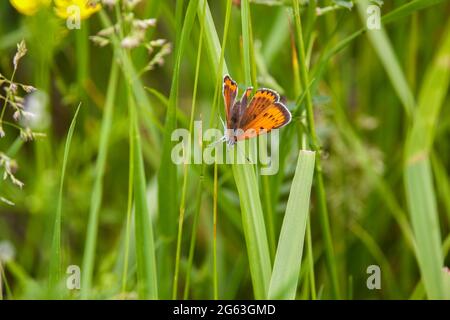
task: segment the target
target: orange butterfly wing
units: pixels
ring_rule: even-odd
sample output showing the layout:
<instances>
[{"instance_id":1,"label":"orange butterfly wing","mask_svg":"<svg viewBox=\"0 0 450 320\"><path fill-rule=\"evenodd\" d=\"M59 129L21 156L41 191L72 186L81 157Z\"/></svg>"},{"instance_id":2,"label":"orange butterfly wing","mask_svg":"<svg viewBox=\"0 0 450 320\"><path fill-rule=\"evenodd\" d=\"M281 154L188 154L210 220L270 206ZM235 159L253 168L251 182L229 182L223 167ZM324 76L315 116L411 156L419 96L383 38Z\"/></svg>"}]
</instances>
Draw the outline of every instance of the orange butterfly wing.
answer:
<instances>
[{"instance_id":1,"label":"orange butterfly wing","mask_svg":"<svg viewBox=\"0 0 450 320\"><path fill-rule=\"evenodd\" d=\"M291 114L287 108L279 101L279 96L275 91L268 89L259 89L253 97L240 122L240 127L244 132L236 137L237 140L249 139L258 135L281 127L287 124L291 121Z\"/></svg>"},{"instance_id":2,"label":"orange butterfly wing","mask_svg":"<svg viewBox=\"0 0 450 320\"><path fill-rule=\"evenodd\" d=\"M238 90L238 89L237 85L235 81L231 79L231 77L227 75L225 75L223 81L223 95L225 104L226 112L227 124L228 124L230 117L230 113L235 103L236 98Z\"/></svg>"}]
</instances>

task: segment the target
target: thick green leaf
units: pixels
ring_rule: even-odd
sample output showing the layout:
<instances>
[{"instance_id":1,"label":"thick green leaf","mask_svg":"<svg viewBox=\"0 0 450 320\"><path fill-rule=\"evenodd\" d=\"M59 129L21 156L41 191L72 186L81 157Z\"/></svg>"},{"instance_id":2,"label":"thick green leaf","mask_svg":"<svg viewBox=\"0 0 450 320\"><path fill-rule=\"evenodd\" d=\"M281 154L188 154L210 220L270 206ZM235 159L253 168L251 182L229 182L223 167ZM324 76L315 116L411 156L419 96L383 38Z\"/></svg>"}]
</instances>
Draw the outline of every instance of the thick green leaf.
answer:
<instances>
[{"instance_id":1,"label":"thick green leaf","mask_svg":"<svg viewBox=\"0 0 450 320\"><path fill-rule=\"evenodd\" d=\"M270 284L268 295L268 299L293 299L295 298L300 270L305 236L306 226L308 218L312 181L314 172L315 152L300 150L297 165L290 192L286 210L278 243Z\"/></svg>"},{"instance_id":2,"label":"thick green leaf","mask_svg":"<svg viewBox=\"0 0 450 320\"><path fill-rule=\"evenodd\" d=\"M417 256L426 292L429 299L444 299L448 296L444 289L444 283L442 270L444 261L441 249L441 241L439 221L431 167L429 158L430 150L434 141L435 129L439 119L439 114L448 90L450 79L450 22L443 32L443 37L441 46L425 75L418 99L418 106L414 116L413 125L408 135L405 151L405 170L404 175L408 205L417 246Z\"/></svg>"}]
</instances>

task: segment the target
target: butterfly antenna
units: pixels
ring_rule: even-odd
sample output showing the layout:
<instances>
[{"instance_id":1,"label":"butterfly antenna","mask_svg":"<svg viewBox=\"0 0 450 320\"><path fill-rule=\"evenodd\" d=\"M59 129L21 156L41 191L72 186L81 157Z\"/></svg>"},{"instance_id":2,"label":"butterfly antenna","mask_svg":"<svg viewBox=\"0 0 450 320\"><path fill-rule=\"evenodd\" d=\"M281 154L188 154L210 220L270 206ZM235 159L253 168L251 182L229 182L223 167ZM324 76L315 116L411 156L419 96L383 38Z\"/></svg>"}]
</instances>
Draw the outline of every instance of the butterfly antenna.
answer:
<instances>
[{"instance_id":1,"label":"butterfly antenna","mask_svg":"<svg viewBox=\"0 0 450 320\"><path fill-rule=\"evenodd\" d=\"M224 133L226 129L226 125L219 112L219 118L222 124L224 131Z\"/></svg>"}]
</instances>

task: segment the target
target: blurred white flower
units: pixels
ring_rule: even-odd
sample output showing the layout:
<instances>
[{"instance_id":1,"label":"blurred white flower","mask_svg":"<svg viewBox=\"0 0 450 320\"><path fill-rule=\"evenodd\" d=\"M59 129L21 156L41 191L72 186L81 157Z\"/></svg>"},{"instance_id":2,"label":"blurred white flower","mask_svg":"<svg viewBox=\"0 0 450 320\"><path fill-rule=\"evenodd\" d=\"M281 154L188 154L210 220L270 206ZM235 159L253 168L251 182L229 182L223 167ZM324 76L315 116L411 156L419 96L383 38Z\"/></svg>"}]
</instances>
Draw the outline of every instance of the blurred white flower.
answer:
<instances>
[{"instance_id":1,"label":"blurred white flower","mask_svg":"<svg viewBox=\"0 0 450 320\"><path fill-rule=\"evenodd\" d=\"M142 42L145 36L145 34L144 32L139 30L132 33L131 35L124 38L121 43L121 46L126 49L132 49L138 47Z\"/></svg>"},{"instance_id":2,"label":"blurred white flower","mask_svg":"<svg viewBox=\"0 0 450 320\"><path fill-rule=\"evenodd\" d=\"M7 262L13 260L15 256L15 249L13 245L12 245L10 241L5 240L0 242L0 262Z\"/></svg>"},{"instance_id":3,"label":"blurred white flower","mask_svg":"<svg viewBox=\"0 0 450 320\"><path fill-rule=\"evenodd\" d=\"M46 94L41 91L37 90L26 96L25 101L25 109L21 114L25 117L20 117L22 122L24 122L23 125L27 126L34 130L42 130L49 127L50 121L50 116L47 111L45 107L48 99Z\"/></svg>"},{"instance_id":4,"label":"blurred white flower","mask_svg":"<svg viewBox=\"0 0 450 320\"><path fill-rule=\"evenodd\" d=\"M149 27L153 27L156 26L156 19L152 18L151 19L139 20L134 20L133 22L133 26L140 29L145 30L149 28Z\"/></svg>"}]
</instances>

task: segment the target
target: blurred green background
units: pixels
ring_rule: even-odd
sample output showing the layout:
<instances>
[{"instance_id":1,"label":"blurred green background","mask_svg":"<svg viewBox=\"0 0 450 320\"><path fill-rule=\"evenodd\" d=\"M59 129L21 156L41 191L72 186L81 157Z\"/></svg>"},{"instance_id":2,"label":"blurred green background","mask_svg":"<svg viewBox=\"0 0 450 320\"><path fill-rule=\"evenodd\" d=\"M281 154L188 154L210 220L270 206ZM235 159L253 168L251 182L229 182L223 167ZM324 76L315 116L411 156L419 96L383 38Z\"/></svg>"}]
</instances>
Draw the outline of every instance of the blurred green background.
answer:
<instances>
[{"instance_id":1,"label":"blurred green background","mask_svg":"<svg viewBox=\"0 0 450 320\"><path fill-rule=\"evenodd\" d=\"M0 1L0 75L37 88L31 95L19 88L18 96L25 97L24 108L37 114L29 120L14 121L14 107L4 101L11 83L0 81L5 137L0 139L0 154L9 157L15 177L25 184L21 189L8 178L0 182L0 256L2 297L7 299L88 298L128 298L251 299L271 296L255 287L256 273L249 269L274 265L277 245L300 149L316 150L316 165L309 207L309 217L301 265L287 266L298 275L295 299L417 299L450 297L449 251L450 247L450 103L448 92L450 69L450 5L448 1L400 0L390 1L274 0L226 1L180 0L175 1L141 0L90 8L89 16L81 20L81 29L69 30L64 19L55 13L54 6L80 5L82 10L89 10L83 1L58 1L41 5L29 16L8 1ZM244 173L229 165L175 165L170 162L170 134L175 127L188 128L193 106L195 120L204 120L203 126L221 128L218 114L224 115L220 84L225 70L239 83L240 93L248 85L277 89L294 115L292 123L281 131L280 170L275 176L256 176L255 195L240 184ZM246 204L262 217L264 235L255 243L243 231L251 229L241 217ZM66 267L77 264L81 269L81 290L66 289ZM381 289L369 290L366 283L370 264L381 266ZM382 30L367 30L368 7L380 9ZM28 50L14 74L13 57L22 38ZM269 261L249 260L249 250L267 250ZM45 134L25 143L20 136L27 128ZM261 274L265 287L270 279L270 270ZM80 104L71 136L68 130ZM148 18L155 18L144 27L136 25ZM129 48L124 40L137 42L135 48ZM184 220L181 234L179 224L180 212Z\"/></svg>"}]
</instances>

